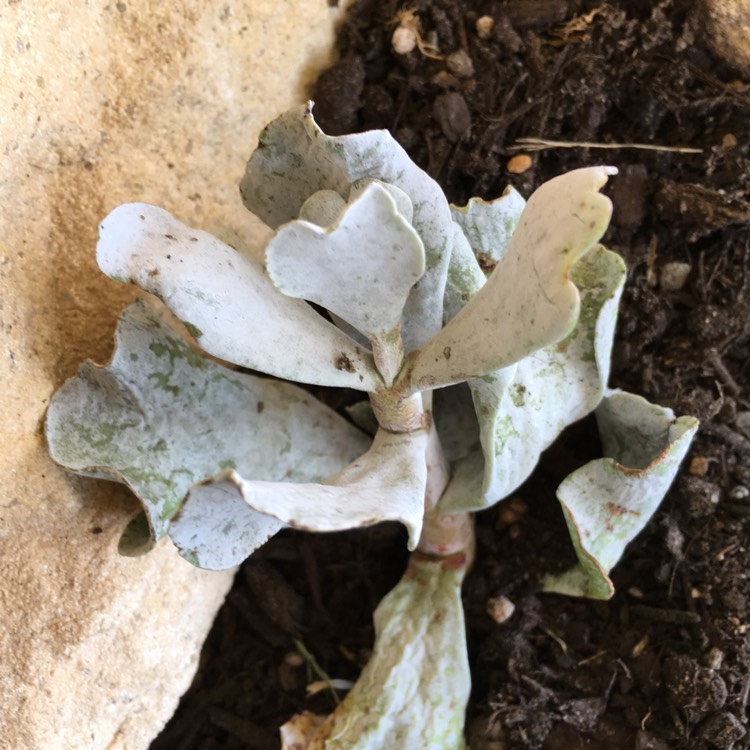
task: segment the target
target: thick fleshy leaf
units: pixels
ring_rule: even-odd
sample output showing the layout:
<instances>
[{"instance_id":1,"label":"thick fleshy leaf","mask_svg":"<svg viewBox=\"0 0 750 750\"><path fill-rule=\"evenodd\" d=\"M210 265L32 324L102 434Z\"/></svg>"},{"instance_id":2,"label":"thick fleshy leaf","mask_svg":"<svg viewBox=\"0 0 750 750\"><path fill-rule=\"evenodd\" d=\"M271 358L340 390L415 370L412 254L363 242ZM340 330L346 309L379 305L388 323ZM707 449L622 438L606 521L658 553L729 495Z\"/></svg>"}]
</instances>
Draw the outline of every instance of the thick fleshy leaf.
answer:
<instances>
[{"instance_id":1,"label":"thick fleshy leaf","mask_svg":"<svg viewBox=\"0 0 750 750\"><path fill-rule=\"evenodd\" d=\"M300 209L299 219L313 223L321 227L327 227L337 222L346 207L346 202L336 191L325 189L312 194L303 204Z\"/></svg>"},{"instance_id":2,"label":"thick fleshy leaf","mask_svg":"<svg viewBox=\"0 0 750 750\"><path fill-rule=\"evenodd\" d=\"M352 183L349 194L349 202L352 202L369 189L371 185L377 185L386 190L395 203L398 211L407 223L411 226L414 216L414 207L410 197L400 188L393 184L368 177Z\"/></svg>"},{"instance_id":3,"label":"thick fleshy leaf","mask_svg":"<svg viewBox=\"0 0 750 750\"><path fill-rule=\"evenodd\" d=\"M486 283L486 277L469 243L458 224L454 224L454 242L446 282L443 316L445 325L458 313Z\"/></svg>"},{"instance_id":4,"label":"thick fleshy leaf","mask_svg":"<svg viewBox=\"0 0 750 750\"><path fill-rule=\"evenodd\" d=\"M409 295L402 322L402 335L406 351L411 351L425 344L441 328L444 287L453 239L453 225L449 205L437 183L411 161L406 153L387 131L375 131L336 137L324 135L315 123L310 105L294 108L269 124L260 135L259 144L249 161L240 189L243 201L248 208L273 228L297 218L302 204L315 192L326 189L336 191L347 200L352 185L368 178L394 185L409 197L413 205L413 225L425 247L426 271Z\"/></svg>"},{"instance_id":5,"label":"thick fleshy leaf","mask_svg":"<svg viewBox=\"0 0 750 750\"><path fill-rule=\"evenodd\" d=\"M445 512L477 510L490 506L510 494L531 474L541 454L567 426L594 410L603 396L610 370L610 358L619 301L626 275L624 264L619 255L599 247L580 260L571 272L571 278L580 291L581 305L578 323L569 336L559 343L543 348L516 364L481 379L469 381L480 430L483 461L477 456L467 457L462 464L455 467L453 480L440 503Z\"/></svg>"},{"instance_id":6,"label":"thick fleshy leaf","mask_svg":"<svg viewBox=\"0 0 750 750\"><path fill-rule=\"evenodd\" d=\"M674 478L698 427L698 421L692 417L675 418L671 410L651 404L639 396L614 390L602 403L596 412L606 458L590 462L566 478L557 491L579 561L578 565L561 575L548 577L544 583L544 591L602 599L610 598L614 589L608 573L622 555L625 547L644 527L662 500Z\"/></svg>"},{"instance_id":7,"label":"thick fleshy leaf","mask_svg":"<svg viewBox=\"0 0 750 750\"><path fill-rule=\"evenodd\" d=\"M525 200L509 185L502 196L490 202L473 197L465 207L450 206L457 228L447 278L444 302L444 323L450 321L483 286L497 263L504 256L525 205Z\"/></svg>"},{"instance_id":8,"label":"thick fleshy leaf","mask_svg":"<svg viewBox=\"0 0 750 750\"><path fill-rule=\"evenodd\" d=\"M241 529L214 521L214 507L218 502L227 507L245 503L256 512L271 516L295 528L319 532L336 531L372 525L385 520L400 520L409 530L409 549L416 547L421 531L426 481L425 456L428 434L425 430L398 434L379 430L369 451L321 484L246 480L236 471L225 471L190 490L182 508L171 523L170 536L185 557L199 566L212 569L231 566L249 554Z\"/></svg>"},{"instance_id":9,"label":"thick fleshy leaf","mask_svg":"<svg viewBox=\"0 0 750 750\"><path fill-rule=\"evenodd\" d=\"M559 341L571 332L579 315L579 293L569 277L571 269L577 260L592 248L605 231L611 212L611 201L597 192L613 169L599 167L576 170L543 184L529 199L506 252L485 285L426 346L412 356L410 382L412 391L435 388L483 376L516 362L541 348Z\"/></svg>"},{"instance_id":10,"label":"thick fleshy leaf","mask_svg":"<svg viewBox=\"0 0 750 750\"><path fill-rule=\"evenodd\" d=\"M272 284L257 261L236 251L209 234L186 226L162 209L145 204L124 204L110 213L101 224L96 258L102 270L116 280L135 284L158 297L184 322L191 334L205 351L225 361L294 381L372 391L382 384L370 354L305 303L281 294Z\"/></svg>"},{"instance_id":11,"label":"thick fleshy leaf","mask_svg":"<svg viewBox=\"0 0 750 750\"><path fill-rule=\"evenodd\" d=\"M143 503L149 523L131 526L122 547L134 551L144 546L144 533L156 540L165 534L170 520L191 485L229 467L264 480L319 481L340 469L367 448L369 439L303 390L289 384L235 372L204 358L191 349L171 326L165 314L140 301L125 309L116 333L116 350L111 363L103 367L88 363L54 395L47 413L46 432L53 460L79 473L120 481L130 487ZM278 521L248 512L246 522L265 539L281 525Z\"/></svg>"},{"instance_id":12,"label":"thick fleshy leaf","mask_svg":"<svg viewBox=\"0 0 750 750\"><path fill-rule=\"evenodd\" d=\"M466 644L464 617L460 591L464 571L413 557L405 576L379 605L374 615L376 636L373 654L357 682L337 709L302 750L381 750L389 748L403 750L464 750L464 716L471 684Z\"/></svg>"},{"instance_id":13,"label":"thick fleshy leaf","mask_svg":"<svg viewBox=\"0 0 750 750\"><path fill-rule=\"evenodd\" d=\"M275 286L286 295L317 303L366 335L373 343L376 363L388 386L401 364L403 348L398 331L403 309L410 290L424 273L424 249L417 233L403 217L386 189L374 182L351 203L333 226L325 229L306 221L293 221L281 227L266 250L267 271ZM381 364L384 346L389 347L388 368Z\"/></svg>"},{"instance_id":14,"label":"thick fleshy leaf","mask_svg":"<svg viewBox=\"0 0 750 750\"><path fill-rule=\"evenodd\" d=\"M479 427L473 404L471 392L468 385L464 383L436 391L434 395L433 417L446 460L454 464L477 450L480 446L480 438ZM478 473L481 479L482 467L480 462Z\"/></svg>"},{"instance_id":15,"label":"thick fleshy leaf","mask_svg":"<svg viewBox=\"0 0 750 750\"><path fill-rule=\"evenodd\" d=\"M488 202L478 198L472 198L465 207L451 206L453 219L458 223L467 239L471 248L485 272L489 275L497 262L501 260L510 242L511 237L517 226L525 205L525 200L512 186L508 186L501 197Z\"/></svg>"}]
</instances>

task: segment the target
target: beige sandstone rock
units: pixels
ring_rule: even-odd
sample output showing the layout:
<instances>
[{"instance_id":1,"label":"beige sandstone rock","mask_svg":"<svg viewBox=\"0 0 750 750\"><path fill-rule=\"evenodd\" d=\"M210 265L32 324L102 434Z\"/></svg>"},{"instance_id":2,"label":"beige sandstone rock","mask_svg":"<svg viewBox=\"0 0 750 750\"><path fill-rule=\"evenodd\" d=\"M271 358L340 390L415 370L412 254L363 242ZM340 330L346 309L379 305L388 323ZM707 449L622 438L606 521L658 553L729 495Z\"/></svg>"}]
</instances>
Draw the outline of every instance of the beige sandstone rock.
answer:
<instances>
[{"instance_id":1,"label":"beige sandstone rock","mask_svg":"<svg viewBox=\"0 0 750 750\"><path fill-rule=\"evenodd\" d=\"M50 395L84 358L107 360L117 314L136 293L107 280L97 269L94 258L97 223L115 205L132 199L160 204L185 221L224 235L238 234L257 244L266 236L240 205L237 184L262 124L304 96L304 84L328 58L336 12L323 0L211 0L79 2L9 0L0 7L0 378L0 572L0 746L1 750L145 749L173 711L196 668L200 646L230 584L231 575L200 572L180 559L167 541L146 558L127 559L116 556L116 539L137 507L124 489L109 483L72 477L50 462L40 429Z\"/></svg>"},{"instance_id":2,"label":"beige sandstone rock","mask_svg":"<svg viewBox=\"0 0 750 750\"><path fill-rule=\"evenodd\" d=\"M746 77L750 76L750 0L701 0L698 4L698 25L704 32L710 45L716 54L735 67Z\"/></svg>"}]
</instances>

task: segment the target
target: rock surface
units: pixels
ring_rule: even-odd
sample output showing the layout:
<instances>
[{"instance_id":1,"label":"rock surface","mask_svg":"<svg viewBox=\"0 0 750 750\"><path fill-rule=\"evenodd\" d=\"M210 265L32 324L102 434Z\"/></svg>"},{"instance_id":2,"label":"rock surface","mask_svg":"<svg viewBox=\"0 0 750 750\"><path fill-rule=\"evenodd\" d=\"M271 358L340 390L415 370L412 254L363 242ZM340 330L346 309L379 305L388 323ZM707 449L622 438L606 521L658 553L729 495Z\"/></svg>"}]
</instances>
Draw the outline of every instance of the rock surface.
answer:
<instances>
[{"instance_id":1,"label":"rock surface","mask_svg":"<svg viewBox=\"0 0 750 750\"><path fill-rule=\"evenodd\" d=\"M698 3L699 27L703 29L709 42L715 53L746 76L750 75L750 0L702 0Z\"/></svg>"},{"instance_id":2,"label":"rock surface","mask_svg":"<svg viewBox=\"0 0 750 750\"><path fill-rule=\"evenodd\" d=\"M178 557L168 541L147 557L135 559L117 557L118 536L136 509L135 501L118 485L73 477L50 462L40 429L50 395L86 359L108 360L116 317L136 293L103 277L93 259L98 222L121 201L140 200L159 204L186 222L257 248L268 234L241 206L237 185L262 124L305 96L307 83L329 57L334 23L341 11L329 8L326 0L255 0L241 3L192 0L164 3L135 0L105 4L9 1L0 12L0 148L4 162L0 180L0 415L0 571L0 746L1 750L146 748L171 714L196 669L201 644L231 582L231 575L197 571Z\"/></svg>"}]
</instances>

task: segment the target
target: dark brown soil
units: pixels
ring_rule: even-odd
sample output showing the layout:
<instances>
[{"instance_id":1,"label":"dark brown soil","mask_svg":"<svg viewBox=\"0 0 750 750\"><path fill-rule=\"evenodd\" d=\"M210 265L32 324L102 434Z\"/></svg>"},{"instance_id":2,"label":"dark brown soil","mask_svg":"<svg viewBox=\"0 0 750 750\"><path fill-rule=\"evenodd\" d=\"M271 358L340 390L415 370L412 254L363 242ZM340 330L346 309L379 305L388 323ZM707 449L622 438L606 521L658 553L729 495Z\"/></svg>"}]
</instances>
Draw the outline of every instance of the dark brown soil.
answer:
<instances>
[{"instance_id":1,"label":"dark brown soil","mask_svg":"<svg viewBox=\"0 0 750 750\"><path fill-rule=\"evenodd\" d=\"M724 750L750 748L747 726L750 695L750 584L747 579L750 506L750 195L750 84L705 50L691 1L475 0L359 0L339 36L340 61L318 81L316 118L329 133L386 127L459 205L472 196L497 197L508 182L527 196L541 182L568 169L607 162L621 169L608 188L616 207L606 244L623 255L630 267L615 349L612 383L704 421L681 475L660 509L613 572L618 593L606 604L539 594L539 577L571 562L573 555L554 492L561 478L589 452L594 428L590 420L573 427L545 456L532 479L518 491L512 514L505 504L478 516L478 560L464 588L474 685L467 721L473 750L601 748L631 750ZM151 750L277 749L277 726L304 707L327 713L334 705L328 691L306 698L305 686L319 677L294 647L298 638L331 678L355 679L372 643L371 610L398 578L406 560L404 531L388 524L374 529L325 537L283 532L245 564L205 646L200 672L175 717ZM431 59L418 51L396 56L390 39L405 6L417 12L423 41L435 41L443 59ZM517 139L528 138L604 144L640 144L701 149L698 153L618 147L605 150L581 147L518 151ZM516 603L515 615L499 626L486 613L487 600L501 593ZM495 20L489 39L478 37L476 20L488 14ZM674 262L690 266L686 282L676 289ZM528 170L512 174L518 152L530 156Z\"/></svg>"}]
</instances>

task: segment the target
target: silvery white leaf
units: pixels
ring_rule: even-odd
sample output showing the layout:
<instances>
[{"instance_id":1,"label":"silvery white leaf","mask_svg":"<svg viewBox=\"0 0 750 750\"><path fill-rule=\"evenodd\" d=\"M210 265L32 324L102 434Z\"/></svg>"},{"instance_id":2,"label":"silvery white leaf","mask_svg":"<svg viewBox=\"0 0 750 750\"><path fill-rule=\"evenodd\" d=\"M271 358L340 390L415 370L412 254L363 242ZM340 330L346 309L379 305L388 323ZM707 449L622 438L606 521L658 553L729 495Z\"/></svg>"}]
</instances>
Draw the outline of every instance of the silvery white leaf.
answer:
<instances>
[{"instance_id":1,"label":"silvery white leaf","mask_svg":"<svg viewBox=\"0 0 750 750\"><path fill-rule=\"evenodd\" d=\"M509 244L512 234L516 229L525 204L523 197L512 186L508 186L500 197L488 202L478 198L472 198L465 207L451 206L452 215L463 231L474 254L480 263L488 276L497 262L501 260Z\"/></svg>"},{"instance_id":2,"label":"silvery white leaf","mask_svg":"<svg viewBox=\"0 0 750 750\"><path fill-rule=\"evenodd\" d=\"M442 306L446 275L453 242L453 224L448 203L436 182L414 164L403 149L387 131L373 131L343 136L326 136L316 125L309 105L292 109L269 124L260 135L258 147L249 160L240 189L243 201L248 208L273 228L298 217L300 208L307 198L318 190L331 189L347 199L352 185L368 178L393 185L409 197L413 206L412 224L425 245L426 272L410 293L402 321L402 336L407 352L420 347L441 328Z\"/></svg>"},{"instance_id":3,"label":"silvery white leaf","mask_svg":"<svg viewBox=\"0 0 750 750\"><path fill-rule=\"evenodd\" d=\"M370 185L376 184L386 190L394 201L398 211L403 217L407 223L412 224L414 212L413 204L409 196L405 192L395 185L375 179L369 178L364 178L353 183L350 189L349 198L349 202L353 201L368 189Z\"/></svg>"},{"instance_id":4,"label":"silvery white leaf","mask_svg":"<svg viewBox=\"0 0 750 750\"><path fill-rule=\"evenodd\" d=\"M600 246L579 261L570 274L581 295L580 315L576 327L564 340L537 351L511 367L502 369L484 378L469 381L480 431L483 457L483 477L479 486L476 478L467 483L466 466L454 470L454 479L441 501L441 508L446 512L477 510L490 506L507 496L528 478L542 453L566 427L594 410L602 398L609 375L611 351L619 301L626 273L622 258ZM469 466L476 469L478 459L473 458Z\"/></svg>"},{"instance_id":5,"label":"silvery white leaf","mask_svg":"<svg viewBox=\"0 0 750 750\"><path fill-rule=\"evenodd\" d=\"M140 301L125 309L116 332L116 352L106 367L87 363L53 396L46 418L46 433L52 458L75 472L119 481L130 487L143 503L148 520L142 531L155 540L164 535L169 521L191 485L229 467L266 480L319 481L341 468L366 449L369 439L310 395L293 385L235 372L204 358L191 349L171 326L165 314ZM132 550L149 546L134 526L123 546ZM281 525L256 513L254 520L267 536Z\"/></svg>"},{"instance_id":6,"label":"silvery white leaf","mask_svg":"<svg viewBox=\"0 0 750 750\"><path fill-rule=\"evenodd\" d=\"M101 224L96 257L102 270L116 280L137 285L160 298L186 325L191 334L205 351L225 361L294 381L372 391L382 384L373 363L372 356L304 302L286 297L276 289L255 260L239 253L209 234L189 227L157 207L135 203L122 205L110 213Z\"/></svg>"},{"instance_id":7,"label":"silvery white leaf","mask_svg":"<svg viewBox=\"0 0 750 750\"><path fill-rule=\"evenodd\" d=\"M410 387L415 391L440 387L482 376L513 363L541 348L559 341L571 332L579 314L579 293L569 278L570 269L594 245L606 229L611 212L611 201L597 191L612 172L611 168L597 167L569 172L542 185L529 199L507 250L487 282L429 343L411 357Z\"/></svg>"},{"instance_id":8,"label":"silvery white leaf","mask_svg":"<svg viewBox=\"0 0 750 750\"><path fill-rule=\"evenodd\" d=\"M416 547L421 531L426 480L425 454L428 436L425 430L398 434L379 429L370 450L321 484L249 480L236 471L226 471L192 488L171 525L170 536L185 557L202 567L217 568L235 564L251 552L240 529L216 522L213 517L215 503L220 502L228 507L243 502L255 512L270 516L291 527L320 532L336 531L372 525L387 520L401 521L409 530L409 549Z\"/></svg>"},{"instance_id":9,"label":"silvery white leaf","mask_svg":"<svg viewBox=\"0 0 750 750\"><path fill-rule=\"evenodd\" d=\"M644 527L662 500L674 478L698 427L698 421L692 417L675 418L671 410L651 404L642 397L614 390L596 410L606 458L590 462L566 478L557 491L579 561L578 565L561 575L549 576L544 583L544 591L602 599L610 598L614 589L608 573L622 555L625 547Z\"/></svg>"},{"instance_id":10,"label":"silvery white leaf","mask_svg":"<svg viewBox=\"0 0 750 750\"><path fill-rule=\"evenodd\" d=\"M481 267L459 225L454 223L454 243L447 276L444 300L444 324L449 323L486 283L486 278Z\"/></svg>"},{"instance_id":11,"label":"silvery white leaf","mask_svg":"<svg viewBox=\"0 0 750 750\"><path fill-rule=\"evenodd\" d=\"M464 571L444 566L440 563L412 558L406 574L393 590L381 601L374 615L376 636L373 654L357 682L308 747L330 750L381 750L388 748L403 750L465 750L463 726L471 683L466 644L464 617L460 589Z\"/></svg>"},{"instance_id":12,"label":"silvery white leaf","mask_svg":"<svg viewBox=\"0 0 750 750\"><path fill-rule=\"evenodd\" d=\"M335 190L320 190L309 197L303 204L300 209L299 219L313 223L321 227L326 227L336 223L346 207L346 202Z\"/></svg>"},{"instance_id":13,"label":"silvery white leaf","mask_svg":"<svg viewBox=\"0 0 750 750\"><path fill-rule=\"evenodd\" d=\"M402 216L389 192L374 182L344 209L336 224L325 229L309 222L297 220L282 226L266 250L267 271L275 286L286 295L317 303L365 334L373 343L377 364L388 386L401 363L402 347L398 329L406 300L411 289L424 272L424 249L418 235ZM380 365L377 345L387 341L395 351L390 358L394 363L387 369Z\"/></svg>"}]
</instances>

